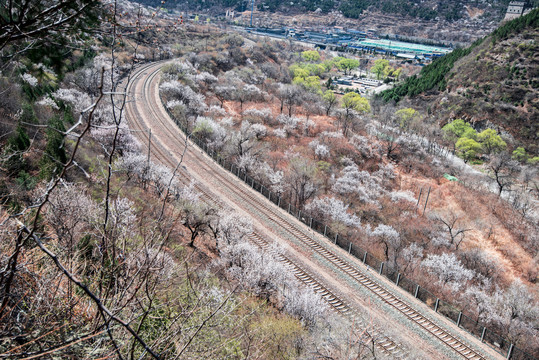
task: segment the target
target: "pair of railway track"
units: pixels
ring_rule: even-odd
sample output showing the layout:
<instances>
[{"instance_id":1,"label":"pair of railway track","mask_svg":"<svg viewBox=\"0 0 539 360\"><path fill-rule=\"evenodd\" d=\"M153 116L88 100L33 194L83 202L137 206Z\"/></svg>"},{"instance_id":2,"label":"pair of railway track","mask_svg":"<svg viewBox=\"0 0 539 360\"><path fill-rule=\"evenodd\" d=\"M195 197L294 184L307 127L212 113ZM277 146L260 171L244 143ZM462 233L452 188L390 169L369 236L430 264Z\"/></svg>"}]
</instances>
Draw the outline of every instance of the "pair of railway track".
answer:
<instances>
[{"instance_id":1,"label":"pair of railway track","mask_svg":"<svg viewBox=\"0 0 539 360\"><path fill-rule=\"evenodd\" d=\"M302 229L302 224L235 179L194 146L186 136L182 136L180 130L169 117L160 101L157 83L161 64L150 64L138 69L126 89L129 95L134 97L133 101L128 102L126 110L130 127L136 130L139 138L146 144L150 139L148 130L151 126L154 135L153 139L160 139L162 143L154 141L151 148L152 156L165 165L172 168L177 168L179 156L173 155L188 147L182 159L187 168L179 167L181 182L186 183L187 178L192 177L191 170L201 178L213 181L221 187L230 201L249 212L257 214L260 220L281 231L324 259L338 271L352 279L358 284L369 290L384 302L395 309L466 359L486 359L483 355L448 330L429 319L383 286L375 279L362 272L327 244L323 245ZM309 286L323 298L333 310L345 316L353 316L354 309L339 296L292 259L283 255L280 260L284 262L302 283ZM405 351L400 344L383 335L376 338L376 345L383 353L396 357L401 357ZM227 207L225 203L216 199L215 193L200 185L196 185L196 189L202 194L204 200L220 207ZM269 247L264 235L256 231L249 237L252 242L263 248Z\"/></svg>"}]
</instances>

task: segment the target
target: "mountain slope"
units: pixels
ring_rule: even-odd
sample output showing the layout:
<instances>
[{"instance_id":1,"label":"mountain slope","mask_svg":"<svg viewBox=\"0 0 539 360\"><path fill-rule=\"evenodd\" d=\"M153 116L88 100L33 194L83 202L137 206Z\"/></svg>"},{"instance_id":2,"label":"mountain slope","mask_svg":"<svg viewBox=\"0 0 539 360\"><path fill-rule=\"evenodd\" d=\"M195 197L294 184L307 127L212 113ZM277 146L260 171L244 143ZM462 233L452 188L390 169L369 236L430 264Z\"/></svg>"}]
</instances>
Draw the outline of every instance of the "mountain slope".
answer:
<instances>
[{"instance_id":1,"label":"mountain slope","mask_svg":"<svg viewBox=\"0 0 539 360\"><path fill-rule=\"evenodd\" d=\"M346 18L357 18L365 11L379 10L386 14L403 15L426 20L443 19L450 21L455 21L468 16L468 10L473 8L481 11L485 11L485 15L501 18L510 0L491 0L487 1L467 0L452 0L448 1L434 0L315 0L302 0L291 2L287 0L267 0L263 1L256 1L255 5L258 10L295 12L314 11L318 9L325 13L336 10L341 11ZM200 2L190 2L183 0L169 0L163 6L170 8L180 8L184 10L195 10L232 8L238 11L250 10L251 2L244 0L207 0ZM141 3L152 6L162 6L162 2L158 0L137 0Z\"/></svg>"},{"instance_id":2,"label":"mountain slope","mask_svg":"<svg viewBox=\"0 0 539 360\"><path fill-rule=\"evenodd\" d=\"M431 103L431 110L441 119L464 118L480 127L489 122L502 129L512 136L517 144L525 146L528 151L537 154L539 130L539 72L537 64L539 60L539 47L536 42L539 35L539 8L525 16L504 24L488 37L466 49L456 51L449 55L439 59L423 69L418 77L409 78L402 84L381 94L386 101L392 100L399 101L405 96L416 97L415 101L419 103L426 102Z\"/></svg>"}]
</instances>

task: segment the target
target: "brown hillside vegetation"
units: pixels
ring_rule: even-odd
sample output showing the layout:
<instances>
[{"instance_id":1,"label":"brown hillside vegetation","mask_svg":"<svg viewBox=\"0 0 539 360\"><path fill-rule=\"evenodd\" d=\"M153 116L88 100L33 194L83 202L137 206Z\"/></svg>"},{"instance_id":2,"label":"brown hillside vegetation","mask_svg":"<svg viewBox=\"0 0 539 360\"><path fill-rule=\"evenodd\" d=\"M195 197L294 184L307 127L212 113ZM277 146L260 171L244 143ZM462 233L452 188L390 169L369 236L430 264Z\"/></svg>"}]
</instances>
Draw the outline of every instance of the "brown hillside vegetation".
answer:
<instances>
[{"instance_id":1,"label":"brown hillside vegetation","mask_svg":"<svg viewBox=\"0 0 539 360\"><path fill-rule=\"evenodd\" d=\"M424 104L433 104L432 109L440 119L449 119L462 118L483 129L489 125L497 127L518 144L533 154L539 154L539 45L537 41L539 30L535 28L527 28L521 32L513 34L507 39L494 43L488 39L476 48L468 55L456 62L448 77L447 90L437 96L428 95L418 101Z\"/></svg>"},{"instance_id":2,"label":"brown hillside vegetation","mask_svg":"<svg viewBox=\"0 0 539 360\"><path fill-rule=\"evenodd\" d=\"M235 164L253 178L306 214L322 221L340 234L426 287L436 295L465 308L470 315L509 336L531 351L538 351L533 328L535 307L521 318L529 323L524 329L510 324L495 300L521 290L534 294L537 286L538 230L534 211L493 194L489 177L449 154L437 155L420 144L427 137L431 138L440 130L432 130L432 117L418 113L405 122L394 107L376 105L376 114L356 112L347 118L342 95L328 117L322 107L325 103L319 91L300 84L302 79L289 83L295 73L282 65L302 64L301 52L292 56L284 47L272 45L281 60L279 69L264 66L264 74L254 78L256 66L248 61L225 72L212 59L217 59L222 48L231 53L254 54L259 46L269 46L266 42L239 49L229 42L226 46L219 40L207 52L186 56L165 68L161 88L165 103L180 122L203 140L209 148ZM443 280L430 271L444 262L461 268L462 277ZM534 204L537 195L529 186L537 181L536 173L531 182L513 181L512 194L520 194ZM464 289L470 289L490 300L474 303ZM238 101L253 84L259 89L249 100ZM214 94L231 85L227 100L223 101ZM321 83L331 74L340 71L334 67L320 73ZM443 174L455 175L459 181L448 181ZM331 60L330 54L322 54L321 64ZM485 316L482 306L488 306L492 315ZM205 99L193 97L193 90L203 94ZM490 171L486 162L479 170ZM198 117L188 117L190 111L197 112ZM256 63L268 64L261 56ZM423 210L429 188L428 206Z\"/></svg>"}]
</instances>

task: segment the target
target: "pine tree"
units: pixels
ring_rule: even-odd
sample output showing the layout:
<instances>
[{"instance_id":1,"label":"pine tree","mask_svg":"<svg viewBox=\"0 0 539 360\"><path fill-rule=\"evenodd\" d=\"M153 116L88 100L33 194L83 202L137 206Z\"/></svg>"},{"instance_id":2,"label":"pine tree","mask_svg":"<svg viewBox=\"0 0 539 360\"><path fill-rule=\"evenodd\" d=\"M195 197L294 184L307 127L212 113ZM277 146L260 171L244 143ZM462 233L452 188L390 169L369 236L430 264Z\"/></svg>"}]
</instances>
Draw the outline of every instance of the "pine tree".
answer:
<instances>
[{"instance_id":1,"label":"pine tree","mask_svg":"<svg viewBox=\"0 0 539 360\"><path fill-rule=\"evenodd\" d=\"M42 178L50 178L58 174L62 167L67 161L67 156L65 150L64 137L63 133L65 130L63 123L59 118L55 116L49 120L49 128L47 131L47 144L43 155L40 161L41 172L40 174Z\"/></svg>"}]
</instances>

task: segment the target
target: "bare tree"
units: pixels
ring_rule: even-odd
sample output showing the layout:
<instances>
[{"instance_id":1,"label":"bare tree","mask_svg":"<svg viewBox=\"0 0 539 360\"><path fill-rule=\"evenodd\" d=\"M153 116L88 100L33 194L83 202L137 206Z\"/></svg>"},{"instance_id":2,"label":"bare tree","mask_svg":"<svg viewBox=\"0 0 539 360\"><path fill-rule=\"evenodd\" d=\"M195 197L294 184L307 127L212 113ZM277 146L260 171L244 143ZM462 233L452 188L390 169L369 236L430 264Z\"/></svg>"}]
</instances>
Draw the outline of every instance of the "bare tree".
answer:
<instances>
[{"instance_id":1,"label":"bare tree","mask_svg":"<svg viewBox=\"0 0 539 360\"><path fill-rule=\"evenodd\" d=\"M288 116L291 118L294 106L299 104L303 93L303 89L297 85L281 84L276 93L277 98L280 100L280 111L282 114L284 106L286 106L288 110Z\"/></svg>"},{"instance_id":2,"label":"bare tree","mask_svg":"<svg viewBox=\"0 0 539 360\"><path fill-rule=\"evenodd\" d=\"M264 93L255 85L249 84L237 85L233 94L233 99L240 102L240 113L244 112L243 111L243 103L251 101L256 101L261 99L264 97Z\"/></svg>"},{"instance_id":3,"label":"bare tree","mask_svg":"<svg viewBox=\"0 0 539 360\"><path fill-rule=\"evenodd\" d=\"M222 108L225 100L230 100L233 98L234 90L234 86L220 85L215 87L213 91L216 98L219 100L221 108Z\"/></svg>"},{"instance_id":4,"label":"bare tree","mask_svg":"<svg viewBox=\"0 0 539 360\"><path fill-rule=\"evenodd\" d=\"M194 243L197 237L201 235L207 234L211 230L210 226L212 218L217 215L216 209L212 207L202 203L196 204L190 204L189 206L185 206L182 210L183 214L182 219L182 224L189 230L190 234L190 239L188 245L194 248Z\"/></svg>"},{"instance_id":5,"label":"bare tree","mask_svg":"<svg viewBox=\"0 0 539 360\"><path fill-rule=\"evenodd\" d=\"M95 0L55 1L50 0L40 1L8 1L2 5L0 20L0 51L7 45L24 39L27 43L23 50L31 48L37 43L50 36L62 36L69 33L73 34L79 31L85 30L85 26L93 17L95 21L94 11L100 6L100 2Z\"/></svg>"},{"instance_id":6,"label":"bare tree","mask_svg":"<svg viewBox=\"0 0 539 360\"><path fill-rule=\"evenodd\" d=\"M513 160L508 153L504 152L497 155L493 156L491 160L488 165L491 171L498 188L498 195L501 196L503 190L509 188L515 180L515 177L518 172L520 167L517 161Z\"/></svg>"},{"instance_id":7,"label":"bare tree","mask_svg":"<svg viewBox=\"0 0 539 360\"><path fill-rule=\"evenodd\" d=\"M392 227L384 224L380 224L373 230L371 234L376 237L383 247L386 260L395 268L397 267L397 260L398 254L400 250L404 244L401 238L399 233Z\"/></svg>"},{"instance_id":8,"label":"bare tree","mask_svg":"<svg viewBox=\"0 0 539 360\"><path fill-rule=\"evenodd\" d=\"M318 180L317 169L315 165L304 158L295 157L290 160L290 167L287 176L287 182L291 192L295 206L300 209L305 205L306 201L314 197L318 189Z\"/></svg>"},{"instance_id":9,"label":"bare tree","mask_svg":"<svg viewBox=\"0 0 539 360\"><path fill-rule=\"evenodd\" d=\"M448 241L450 245L455 247L457 251L465 237L465 233L473 229L459 227L457 224L461 218L454 213L452 211L450 214L443 218L441 215L434 215L433 219L441 225L444 230L445 230L448 237Z\"/></svg>"}]
</instances>

